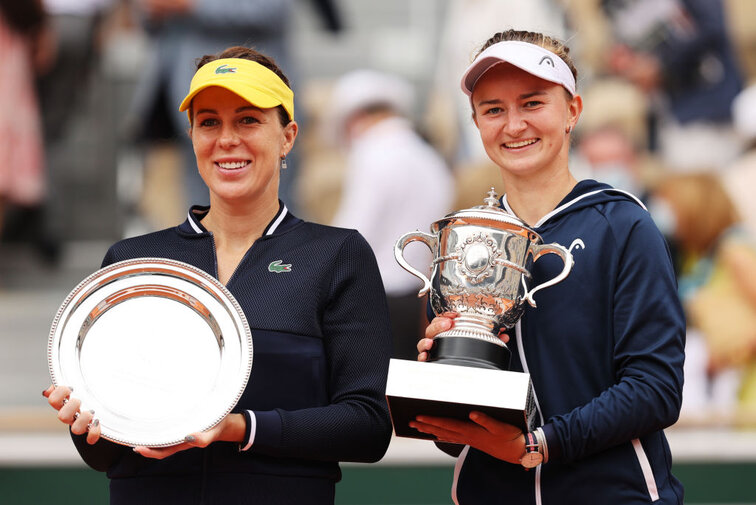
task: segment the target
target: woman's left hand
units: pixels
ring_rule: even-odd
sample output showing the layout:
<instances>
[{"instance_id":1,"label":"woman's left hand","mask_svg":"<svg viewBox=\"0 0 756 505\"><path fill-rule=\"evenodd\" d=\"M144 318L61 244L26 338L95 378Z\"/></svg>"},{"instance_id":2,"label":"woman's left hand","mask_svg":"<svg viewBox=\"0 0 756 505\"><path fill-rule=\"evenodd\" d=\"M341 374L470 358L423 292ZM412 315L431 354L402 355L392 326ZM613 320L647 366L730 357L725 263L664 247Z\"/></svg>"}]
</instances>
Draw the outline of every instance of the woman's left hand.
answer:
<instances>
[{"instance_id":1,"label":"woman's left hand","mask_svg":"<svg viewBox=\"0 0 756 505\"><path fill-rule=\"evenodd\" d=\"M185 437L185 441L174 446L153 448L142 446L133 447L135 452L145 457L157 459L163 459L176 453L187 449L196 448L204 448L216 441L242 442L246 427L246 422L242 414L229 414L224 419L211 429L203 432L193 433Z\"/></svg>"},{"instance_id":2,"label":"woman's left hand","mask_svg":"<svg viewBox=\"0 0 756 505\"><path fill-rule=\"evenodd\" d=\"M525 437L520 429L512 425L501 422L483 413L474 411L469 416L472 422L462 421L454 419L425 416L418 416L416 421L410 422L410 426L421 432L436 436L439 441L468 445L487 453L492 456L511 463L518 464L525 453Z\"/></svg>"}]
</instances>

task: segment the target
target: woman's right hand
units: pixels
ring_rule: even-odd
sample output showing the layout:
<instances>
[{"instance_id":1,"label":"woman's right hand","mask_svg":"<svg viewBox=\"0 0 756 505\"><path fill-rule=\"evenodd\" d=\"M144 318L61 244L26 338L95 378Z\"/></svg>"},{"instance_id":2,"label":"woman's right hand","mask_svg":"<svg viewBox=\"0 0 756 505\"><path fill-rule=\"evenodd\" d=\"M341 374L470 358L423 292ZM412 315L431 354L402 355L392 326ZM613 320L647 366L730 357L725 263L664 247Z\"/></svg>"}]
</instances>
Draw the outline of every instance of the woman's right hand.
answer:
<instances>
[{"instance_id":1,"label":"woman's right hand","mask_svg":"<svg viewBox=\"0 0 756 505\"><path fill-rule=\"evenodd\" d=\"M97 442L100 438L101 430L98 419L94 418L94 411L89 410L85 411L80 411L81 401L71 396L72 391L69 387L52 385L41 394L48 399L49 404L58 411L58 419L65 424L69 425L72 433L79 435L87 434L86 442L91 445Z\"/></svg>"},{"instance_id":2,"label":"woman's right hand","mask_svg":"<svg viewBox=\"0 0 756 505\"><path fill-rule=\"evenodd\" d=\"M440 333L448 330L452 328L454 324L454 318L456 318L458 314L454 313L447 313L435 317L425 329L425 338L421 339L417 344L418 356L418 361L428 361L428 353L433 345L433 339Z\"/></svg>"},{"instance_id":3,"label":"woman's right hand","mask_svg":"<svg viewBox=\"0 0 756 505\"><path fill-rule=\"evenodd\" d=\"M454 325L454 319L459 315L456 313L448 312L434 318L426 328L425 333L425 338L421 339L417 344L418 356L418 361L427 361L429 356L428 353L433 345L433 340L439 333L451 329ZM499 334L499 338L506 344L509 340L509 336L502 329Z\"/></svg>"}]
</instances>

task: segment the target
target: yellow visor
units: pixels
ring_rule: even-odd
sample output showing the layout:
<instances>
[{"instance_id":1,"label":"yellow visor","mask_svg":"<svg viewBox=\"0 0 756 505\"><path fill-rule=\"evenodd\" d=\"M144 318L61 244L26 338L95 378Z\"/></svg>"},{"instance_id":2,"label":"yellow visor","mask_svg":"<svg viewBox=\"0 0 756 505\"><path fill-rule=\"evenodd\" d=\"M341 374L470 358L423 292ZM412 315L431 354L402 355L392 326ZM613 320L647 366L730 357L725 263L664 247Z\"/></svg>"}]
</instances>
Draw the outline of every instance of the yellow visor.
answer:
<instances>
[{"instance_id":1,"label":"yellow visor","mask_svg":"<svg viewBox=\"0 0 756 505\"><path fill-rule=\"evenodd\" d=\"M271 108L282 105L287 112L290 119L294 120L294 93L273 71L258 63L250 60L238 58L227 58L209 62L197 70L191 82L189 93L181 103L179 110L188 112L192 100L200 91L212 86L217 86L225 88L241 97L253 105L260 108Z\"/></svg>"}]
</instances>

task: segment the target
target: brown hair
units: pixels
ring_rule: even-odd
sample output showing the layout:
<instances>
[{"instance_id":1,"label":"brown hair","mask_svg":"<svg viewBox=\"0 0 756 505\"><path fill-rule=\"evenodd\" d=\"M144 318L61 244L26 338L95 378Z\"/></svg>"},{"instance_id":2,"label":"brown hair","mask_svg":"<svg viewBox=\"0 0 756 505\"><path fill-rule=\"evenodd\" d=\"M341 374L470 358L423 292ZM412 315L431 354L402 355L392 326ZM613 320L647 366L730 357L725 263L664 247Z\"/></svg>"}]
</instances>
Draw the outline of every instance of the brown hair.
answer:
<instances>
[{"instance_id":1,"label":"brown hair","mask_svg":"<svg viewBox=\"0 0 756 505\"><path fill-rule=\"evenodd\" d=\"M569 55L570 49L565 44L554 38L537 32L509 29L495 34L485 42L475 55L476 58L482 52L489 47L497 43L505 41L518 41L530 43L541 47L554 53L558 56L565 62L572 73L577 82L578 71Z\"/></svg>"},{"instance_id":2,"label":"brown hair","mask_svg":"<svg viewBox=\"0 0 756 505\"><path fill-rule=\"evenodd\" d=\"M253 49L242 46L232 46L218 53L210 55L203 56L197 60L196 65L197 70L209 63L220 59L233 58L238 58L253 61L271 70L289 87L291 87L287 77L273 59ZM286 126L291 120L285 108L281 104L277 107L282 126Z\"/></svg>"},{"instance_id":3,"label":"brown hair","mask_svg":"<svg viewBox=\"0 0 756 505\"><path fill-rule=\"evenodd\" d=\"M694 174L673 174L662 179L655 188L655 194L666 200L672 207L677 218L676 234L684 248L694 253L704 254L713 247L722 233L741 220L732 201L718 177L709 173L696 173Z\"/></svg>"}]
</instances>

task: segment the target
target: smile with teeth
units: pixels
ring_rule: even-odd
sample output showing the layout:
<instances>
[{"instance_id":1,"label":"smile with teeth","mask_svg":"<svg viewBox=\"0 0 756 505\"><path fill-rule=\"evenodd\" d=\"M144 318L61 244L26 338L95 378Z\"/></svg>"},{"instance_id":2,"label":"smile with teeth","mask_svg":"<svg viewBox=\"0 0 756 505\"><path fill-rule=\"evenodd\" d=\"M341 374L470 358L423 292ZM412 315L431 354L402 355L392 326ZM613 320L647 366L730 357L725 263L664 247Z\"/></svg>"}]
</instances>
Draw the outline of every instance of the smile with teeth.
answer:
<instances>
[{"instance_id":1,"label":"smile with teeth","mask_svg":"<svg viewBox=\"0 0 756 505\"><path fill-rule=\"evenodd\" d=\"M503 144L505 148L511 149L524 147L535 143L539 140L535 138L531 139L516 142L506 143Z\"/></svg>"},{"instance_id":2,"label":"smile with teeth","mask_svg":"<svg viewBox=\"0 0 756 505\"><path fill-rule=\"evenodd\" d=\"M243 161L221 162L216 163L220 168L229 170L233 170L242 168L250 162L247 160Z\"/></svg>"}]
</instances>

